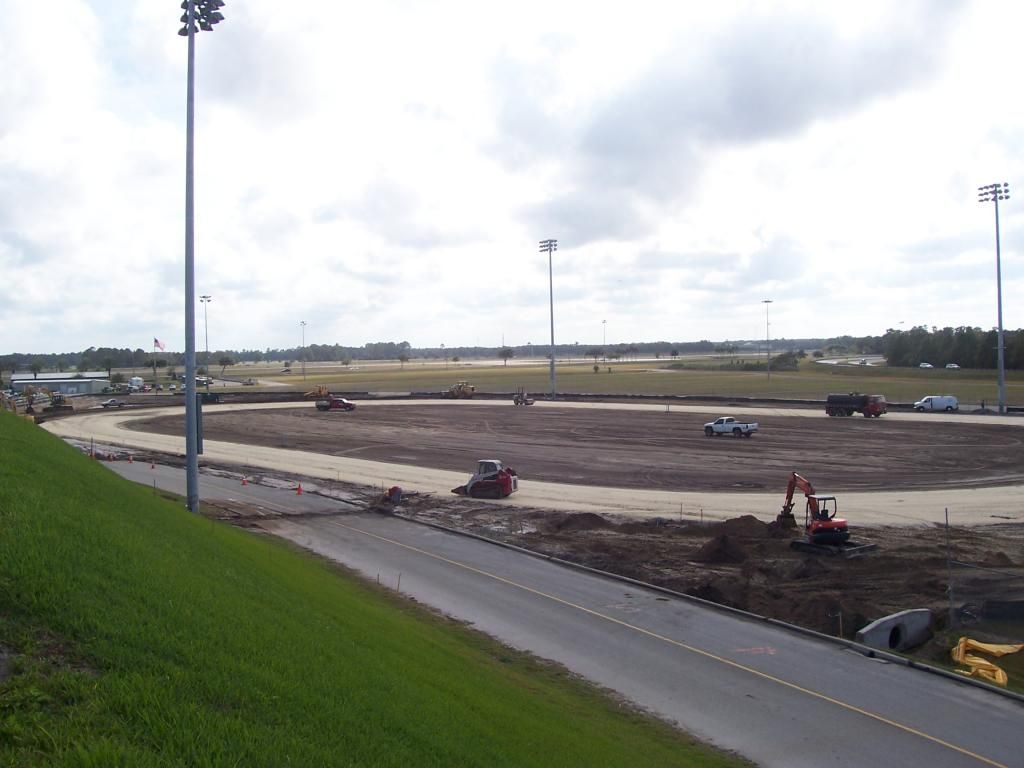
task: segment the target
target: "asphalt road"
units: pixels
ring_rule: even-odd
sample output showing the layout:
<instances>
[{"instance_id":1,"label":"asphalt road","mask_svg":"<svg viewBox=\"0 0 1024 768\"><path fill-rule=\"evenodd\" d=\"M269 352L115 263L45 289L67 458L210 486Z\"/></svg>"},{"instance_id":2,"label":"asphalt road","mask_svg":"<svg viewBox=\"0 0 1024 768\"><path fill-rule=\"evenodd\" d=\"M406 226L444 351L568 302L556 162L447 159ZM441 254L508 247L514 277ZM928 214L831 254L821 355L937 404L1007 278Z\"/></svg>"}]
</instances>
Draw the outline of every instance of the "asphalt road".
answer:
<instances>
[{"instance_id":1,"label":"asphalt road","mask_svg":"<svg viewBox=\"0 0 1024 768\"><path fill-rule=\"evenodd\" d=\"M548 509L645 517L651 516L726 519L752 513L767 521L773 518L779 506L779 493L707 493L582 486L522 479L515 505ZM991 523L1019 519L1024 501L1024 485L916 491L844 492L844 508L857 510L857 521L865 525L940 524L947 510L951 522L958 525ZM462 474L428 467L384 463L355 458L206 440L204 458L217 462L246 464L293 475L341 480L369 486L392 486L442 494L465 482L471 468ZM152 409L129 409L110 413L101 411L45 422L44 427L57 435L178 454L184 453L184 437L142 433L125 428L124 422L153 415ZM953 419L1024 427L1024 419L1013 417L931 414L887 414L885 419ZM762 417L767 413L818 419L827 424L828 418L820 412L804 409L732 408L731 412L738 417ZM640 410L665 410L662 405L557 403L558 408L610 408ZM294 408L295 403L206 406L208 412L243 409ZM422 405L425 401L360 402L360 408L401 407L406 402ZM713 414L720 410L719 406L675 406L671 409ZM475 401L435 401L453 407L475 407ZM174 414L174 408L160 410L160 414ZM495 401L481 401L493 407ZM539 402L534 408L549 406Z\"/></svg>"},{"instance_id":2,"label":"asphalt road","mask_svg":"<svg viewBox=\"0 0 1024 768\"><path fill-rule=\"evenodd\" d=\"M511 550L394 518L342 512L334 516L263 521L263 527L473 626L509 644L555 661L684 728L699 738L742 754L760 765L790 768L832 766L919 766L950 768L962 766L1024 766L1019 743L1024 705L978 688L914 669L865 657L841 646L760 621L569 568ZM277 510L325 511L340 506L334 501L292 491L240 485L234 480L203 475L200 483L204 499L235 499ZM120 462L108 466L128 478L183 492L183 470Z\"/></svg>"}]
</instances>

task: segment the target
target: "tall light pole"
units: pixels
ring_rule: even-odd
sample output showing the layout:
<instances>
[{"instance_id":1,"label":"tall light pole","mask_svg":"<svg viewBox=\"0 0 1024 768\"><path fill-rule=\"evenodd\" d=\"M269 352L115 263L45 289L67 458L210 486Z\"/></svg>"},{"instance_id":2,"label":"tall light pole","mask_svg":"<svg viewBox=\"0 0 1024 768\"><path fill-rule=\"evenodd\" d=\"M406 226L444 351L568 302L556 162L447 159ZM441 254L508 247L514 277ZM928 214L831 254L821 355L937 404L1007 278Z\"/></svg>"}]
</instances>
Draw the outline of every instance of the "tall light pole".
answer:
<instances>
[{"instance_id":1,"label":"tall light pole","mask_svg":"<svg viewBox=\"0 0 1024 768\"><path fill-rule=\"evenodd\" d=\"M605 318L602 322L602 350L606 349L606 324L607 322Z\"/></svg>"},{"instance_id":2,"label":"tall light pole","mask_svg":"<svg viewBox=\"0 0 1024 768\"><path fill-rule=\"evenodd\" d=\"M766 348L767 370L767 379L770 384L770 375L771 371L770 364L770 343L769 320L769 305L774 301L767 299L760 302L766 305Z\"/></svg>"},{"instance_id":3,"label":"tall light pole","mask_svg":"<svg viewBox=\"0 0 1024 768\"><path fill-rule=\"evenodd\" d=\"M978 188L979 202L985 203L990 202L994 203L995 217L996 250L997 302L997 355L998 377L998 412L1003 415L1006 410L1006 401L1004 355L1004 343L1002 313L1001 280L1001 263L999 217L999 201L1010 199L1008 183L1000 184L996 183L982 186Z\"/></svg>"},{"instance_id":4,"label":"tall light pole","mask_svg":"<svg viewBox=\"0 0 1024 768\"><path fill-rule=\"evenodd\" d=\"M305 328L307 324L303 319L300 324L302 335L302 342L300 352L301 356L302 370L303 380L306 381L305 356L305 347L304 334Z\"/></svg>"},{"instance_id":5,"label":"tall light pole","mask_svg":"<svg viewBox=\"0 0 1024 768\"><path fill-rule=\"evenodd\" d=\"M186 410L186 436L187 506L191 512L199 512L198 465L198 409L195 376L196 371L195 350L194 233L194 102L195 36L199 30L209 31L224 18L218 9L224 6L223 0L185 0L183 6L185 11L180 20L184 25L177 34L187 38L186 153L185 228L185 304Z\"/></svg>"},{"instance_id":6,"label":"tall light pole","mask_svg":"<svg viewBox=\"0 0 1024 768\"><path fill-rule=\"evenodd\" d=\"M210 385L209 364L210 357L209 356L208 329L208 323L207 308L208 304L212 299L212 295L200 295L200 301L203 305L204 313L204 326L205 348L205 359L206 379L207 391L209 392Z\"/></svg>"},{"instance_id":7,"label":"tall light pole","mask_svg":"<svg viewBox=\"0 0 1024 768\"><path fill-rule=\"evenodd\" d=\"M540 241L540 252L547 252L549 256L549 291L550 313L550 376L551 396L552 400L556 399L555 347L554 342L553 305L553 279L552 256L553 251L557 250L557 239L548 239Z\"/></svg>"}]
</instances>

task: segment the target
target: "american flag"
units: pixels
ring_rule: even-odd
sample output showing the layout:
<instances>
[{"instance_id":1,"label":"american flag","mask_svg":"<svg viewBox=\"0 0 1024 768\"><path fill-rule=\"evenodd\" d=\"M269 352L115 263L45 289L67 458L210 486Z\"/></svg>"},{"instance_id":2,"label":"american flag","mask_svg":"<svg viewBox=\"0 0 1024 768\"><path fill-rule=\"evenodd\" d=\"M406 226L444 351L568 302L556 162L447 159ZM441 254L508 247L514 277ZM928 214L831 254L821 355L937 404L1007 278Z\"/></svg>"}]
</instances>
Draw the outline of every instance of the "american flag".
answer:
<instances>
[{"instance_id":1,"label":"american flag","mask_svg":"<svg viewBox=\"0 0 1024 768\"><path fill-rule=\"evenodd\" d=\"M155 337L154 338L153 343L155 348L159 348L161 351L165 351L165 344Z\"/></svg>"}]
</instances>

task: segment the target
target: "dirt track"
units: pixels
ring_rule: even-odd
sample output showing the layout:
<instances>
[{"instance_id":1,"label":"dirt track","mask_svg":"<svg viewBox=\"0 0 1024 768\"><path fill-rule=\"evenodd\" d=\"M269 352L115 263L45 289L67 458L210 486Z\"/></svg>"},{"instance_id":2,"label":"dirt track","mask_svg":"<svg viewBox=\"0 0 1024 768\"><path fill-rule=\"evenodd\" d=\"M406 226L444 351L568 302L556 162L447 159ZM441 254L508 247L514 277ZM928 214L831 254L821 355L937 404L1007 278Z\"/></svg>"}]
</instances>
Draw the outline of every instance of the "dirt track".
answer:
<instances>
[{"instance_id":1,"label":"dirt track","mask_svg":"<svg viewBox=\"0 0 1024 768\"><path fill-rule=\"evenodd\" d=\"M678 411L627 411L568 408L514 408L501 404L456 408L434 405L359 408L354 412L318 413L311 404L292 409L209 413L203 418L206 439L469 472L478 458L499 458L531 480L588 485L680 491L778 491L781 499L789 473L796 470L810 479L821 492L970 487L1024 483L1024 464L1021 460L1024 431L1018 426L937 420L835 419L778 415L761 418L761 431L750 439L704 437L701 427L708 418L703 414ZM168 416L132 423L133 428L180 435L183 429L182 417Z\"/></svg>"}]
</instances>

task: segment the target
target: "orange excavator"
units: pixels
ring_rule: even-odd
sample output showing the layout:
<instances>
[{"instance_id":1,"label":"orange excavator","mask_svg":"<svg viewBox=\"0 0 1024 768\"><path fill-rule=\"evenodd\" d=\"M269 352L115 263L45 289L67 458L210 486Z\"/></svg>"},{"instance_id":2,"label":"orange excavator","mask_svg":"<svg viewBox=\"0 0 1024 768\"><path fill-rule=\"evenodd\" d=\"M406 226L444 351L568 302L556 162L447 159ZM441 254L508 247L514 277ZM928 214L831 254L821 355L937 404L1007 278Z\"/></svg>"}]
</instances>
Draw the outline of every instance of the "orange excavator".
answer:
<instances>
[{"instance_id":1,"label":"orange excavator","mask_svg":"<svg viewBox=\"0 0 1024 768\"><path fill-rule=\"evenodd\" d=\"M837 501L835 497L816 494L810 481L793 471L788 482L785 502L775 521L783 527L796 528L797 524L793 511L795 504L793 497L796 490L803 491L806 500L804 525L805 537L790 542L791 548L816 554L841 555L847 558L856 557L877 549L877 544L851 541L846 519L837 518Z\"/></svg>"},{"instance_id":2,"label":"orange excavator","mask_svg":"<svg viewBox=\"0 0 1024 768\"><path fill-rule=\"evenodd\" d=\"M776 519L784 527L796 527L796 521L793 513L794 501L794 492L798 489L804 493L806 499L804 527L808 543L814 545L844 545L849 539L847 520L836 517L837 509L837 501L835 497L816 494L810 481L793 471L787 486L786 498L781 511Z\"/></svg>"}]
</instances>

